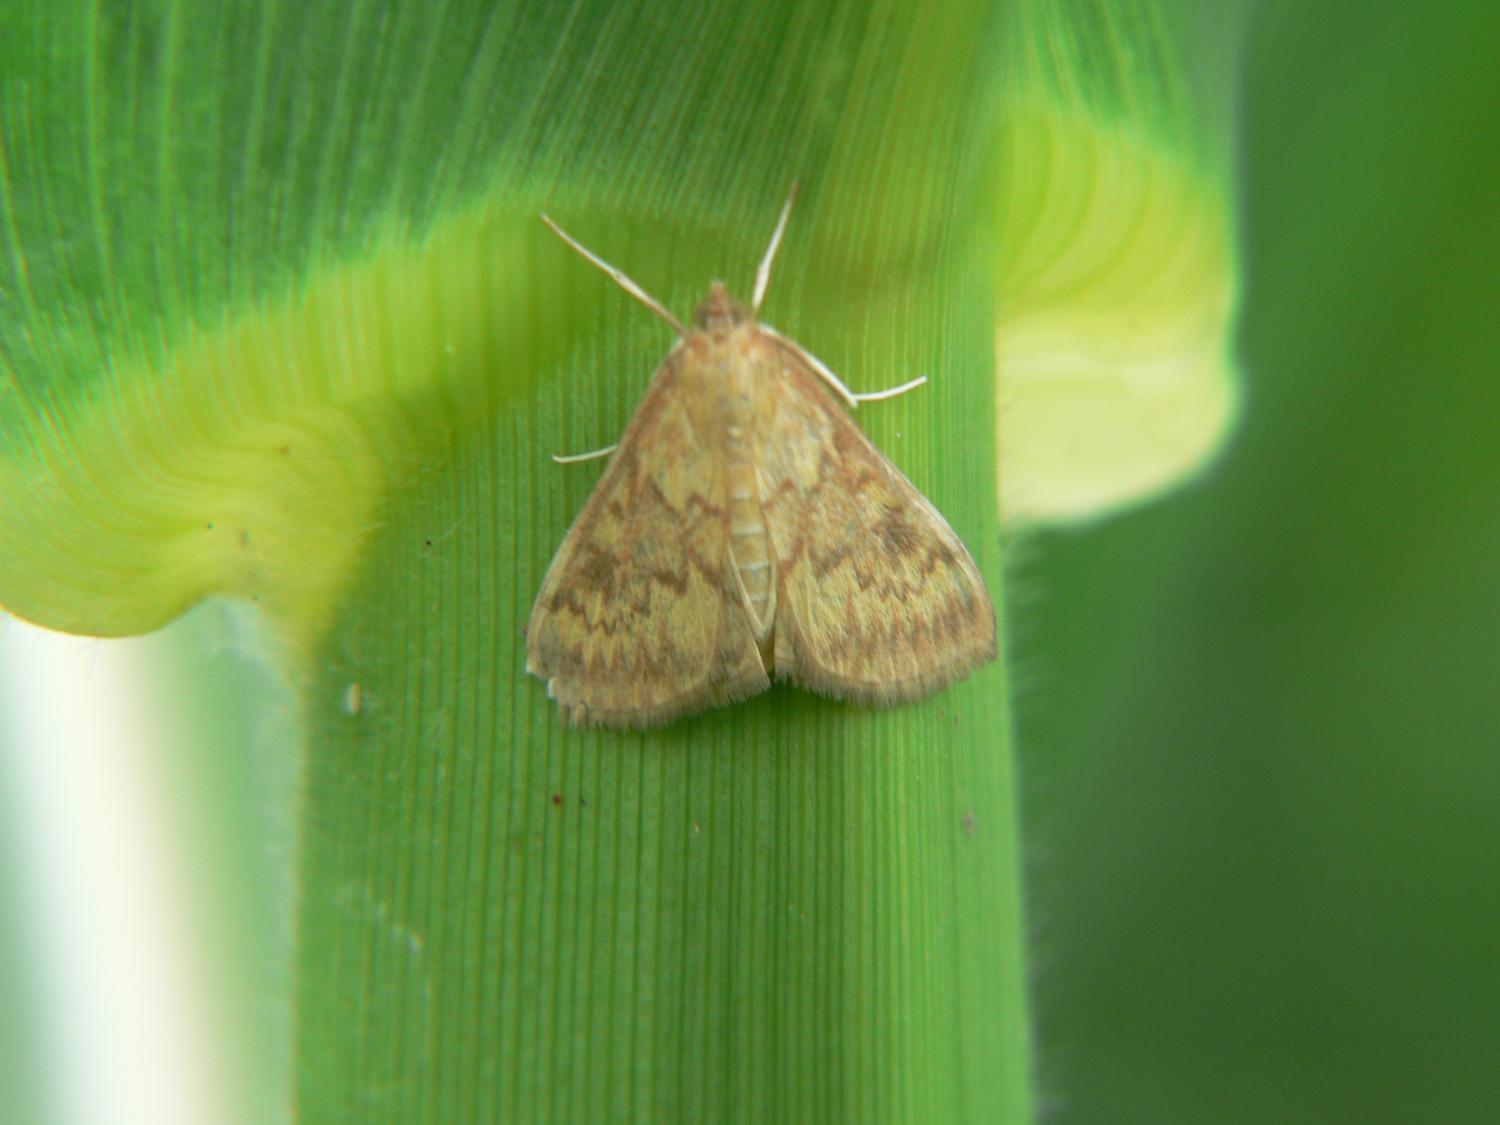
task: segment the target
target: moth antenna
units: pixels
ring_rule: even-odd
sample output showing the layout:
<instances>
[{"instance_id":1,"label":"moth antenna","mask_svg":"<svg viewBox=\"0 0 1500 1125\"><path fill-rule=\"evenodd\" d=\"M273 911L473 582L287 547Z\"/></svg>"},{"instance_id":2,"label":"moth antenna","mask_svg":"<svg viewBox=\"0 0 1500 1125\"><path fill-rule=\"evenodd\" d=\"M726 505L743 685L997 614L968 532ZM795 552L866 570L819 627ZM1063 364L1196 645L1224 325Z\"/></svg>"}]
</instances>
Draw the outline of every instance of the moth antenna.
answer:
<instances>
[{"instance_id":1,"label":"moth antenna","mask_svg":"<svg viewBox=\"0 0 1500 1125\"><path fill-rule=\"evenodd\" d=\"M617 448L617 444L613 444L607 447L582 453L568 455L552 454L551 459L558 464L573 464L601 458L607 456Z\"/></svg>"},{"instance_id":2,"label":"moth antenna","mask_svg":"<svg viewBox=\"0 0 1500 1125\"><path fill-rule=\"evenodd\" d=\"M583 246L563 230L547 214L543 213L539 216L555 234L586 259L608 275L627 292L644 304L666 322L681 336L688 336L688 330L663 304L622 271L608 263Z\"/></svg>"},{"instance_id":3,"label":"moth antenna","mask_svg":"<svg viewBox=\"0 0 1500 1125\"><path fill-rule=\"evenodd\" d=\"M787 197L779 216L768 246L757 269L752 298L752 314L758 313L768 285L771 269L786 227L798 190L798 183L794 180L790 185Z\"/></svg>"},{"instance_id":4,"label":"moth antenna","mask_svg":"<svg viewBox=\"0 0 1500 1125\"><path fill-rule=\"evenodd\" d=\"M924 374L903 384L875 392L857 393L854 396L859 403L887 400L914 390L928 382L928 376Z\"/></svg>"}]
</instances>

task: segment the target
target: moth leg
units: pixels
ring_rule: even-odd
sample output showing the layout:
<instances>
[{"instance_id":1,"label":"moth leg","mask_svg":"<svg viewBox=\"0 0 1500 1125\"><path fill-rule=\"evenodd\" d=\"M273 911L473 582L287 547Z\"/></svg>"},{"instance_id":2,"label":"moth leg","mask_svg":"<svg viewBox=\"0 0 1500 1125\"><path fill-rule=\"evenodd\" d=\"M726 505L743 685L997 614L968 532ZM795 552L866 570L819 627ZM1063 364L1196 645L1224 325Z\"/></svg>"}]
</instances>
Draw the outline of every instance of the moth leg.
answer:
<instances>
[{"instance_id":1,"label":"moth leg","mask_svg":"<svg viewBox=\"0 0 1500 1125\"><path fill-rule=\"evenodd\" d=\"M603 448L578 454L566 455L552 454L551 459L558 464L573 464L602 458L608 456L618 447L618 443Z\"/></svg>"},{"instance_id":2,"label":"moth leg","mask_svg":"<svg viewBox=\"0 0 1500 1125\"><path fill-rule=\"evenodd\" d=\"M859 393L854 394L855 400L860 403L884 400L894 398L913 390L925 384L928 380L928 376L923 375L900 385L875 392Z\"/></svg>"},{"instance_id":3,"label":"moth leg","mask_svg":"<svg viewBox=\"0 0 1500 1125\"><path fill-rule=\"evenodd\" d=\"M858 405L858 397L838 377L828 366L800 345L789 339L769 326L762 323L759 326L762 331L775 339L804 362L849 406L854 407Z\"/></svg>"}]
</instances>

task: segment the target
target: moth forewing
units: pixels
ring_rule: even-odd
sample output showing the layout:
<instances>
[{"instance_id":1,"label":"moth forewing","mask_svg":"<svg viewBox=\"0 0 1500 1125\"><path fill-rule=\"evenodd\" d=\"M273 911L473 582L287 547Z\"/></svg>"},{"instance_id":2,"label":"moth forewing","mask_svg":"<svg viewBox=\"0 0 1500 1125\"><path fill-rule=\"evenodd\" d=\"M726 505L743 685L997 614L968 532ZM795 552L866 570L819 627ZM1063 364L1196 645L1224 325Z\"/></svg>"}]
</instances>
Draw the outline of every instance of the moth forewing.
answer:
<instances>
[{"instance_id":1,"label":"moth forewing","mask_svg":"<svg viewBox=\"0 0 1500 1125\"><path fill-rule=\"evenodd\" d=\"M795 352L787 349L781 383L757 433L758 464L766 492L766 521L776 560L780 598L774 652L775 674L822 693L875 706L918 699L961 678L996 656L995 618L983 580L962 542L941 515L859 429Z\"/></svg>"},{"instance_id":2,"label":"moth forewing","mask_svg":"<svg viewBox=\"0 0 1500 1125\"><path fill-rule=\"evenodd\" d=\"M681 392L682 364L676 352L659 371L594 490L551 563L533 607L527 631L528 670L543 679L569 721L622 726L655 726L685 713L760 692L769 686L730 557L724 476L717 449L700 441L688 413L692 398Z\"/></svg>"}]
</instances>

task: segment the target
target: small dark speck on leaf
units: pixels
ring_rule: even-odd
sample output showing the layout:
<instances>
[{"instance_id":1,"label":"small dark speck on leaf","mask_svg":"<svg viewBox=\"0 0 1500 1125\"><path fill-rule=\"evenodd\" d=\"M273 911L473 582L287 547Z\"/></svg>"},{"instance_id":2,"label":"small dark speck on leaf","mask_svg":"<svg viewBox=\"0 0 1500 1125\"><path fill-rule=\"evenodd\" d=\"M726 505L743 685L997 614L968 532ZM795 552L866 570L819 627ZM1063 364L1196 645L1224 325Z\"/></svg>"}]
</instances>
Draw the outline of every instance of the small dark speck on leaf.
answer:
<instances>
[{"instance_id":1,"label":"small dark speck on leaf","mask_svg":"<svg viewBox=\"0 0 1500 1125\"><path fill-rule=\"evenodd\" d=\"M963 830L966 836L970 837L974 836L976 828L976 822L975 815L972 810L964 812L962 819L962 824Z\"/></svg>"},{"instance_id":2,"label":"small dark speck on leaf","mask_svg":"<svg viewBox=\"0 0 1500 1125\"><path fill-rule=\"evenodd\" d=\"M280 453L285 456L289 456L292 451L290 445L282 445L279 449Z\"/></svg>"},{"instance_id":3,"label":"small dark speck on leaf","mask_svg":"<svg viewBox=\"0 0 1500 1125\"><path fill-rule=\"evenodd\" d=\"M561 793L556 793L551 796L551 801L554 806L561 807L563 803L563 797Z\"/></svg>"},{"instance_id":4,"label":"small dark speck on leaf","mask_svg":"<svg viewBox=\"0 0 1500 1125\"><path fill-rule=\"evenodd\" d=\"M210 522L205 525L206 529L211 531L215 529L215 523Z\"/></svg>"},{"instance_id":5,"label":"small dark speck on leaf","mask_svg":"<svg viewBox=\"0 0 1500 1125\"><path fill-rule=\"evenodd\" d=\"M424 538L424 546L429 548L433 546L433 540L430 538Z\"/></svg>"}]
</instances>

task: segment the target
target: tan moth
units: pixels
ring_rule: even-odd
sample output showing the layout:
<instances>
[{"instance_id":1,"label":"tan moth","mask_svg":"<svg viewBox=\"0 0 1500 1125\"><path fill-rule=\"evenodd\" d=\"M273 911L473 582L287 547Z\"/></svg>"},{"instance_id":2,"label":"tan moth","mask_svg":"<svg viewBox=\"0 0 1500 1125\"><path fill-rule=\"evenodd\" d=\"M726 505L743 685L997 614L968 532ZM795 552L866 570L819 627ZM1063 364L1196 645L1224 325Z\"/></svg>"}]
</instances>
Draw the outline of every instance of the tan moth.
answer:
<instances>
[{"instance_id":1,"label":"tan moth","mask_svg":"<svg viewBox=\"0 0 1500 1125\"><path fill-rule=\"evenodd\" d=\"M765 691L774 676L836 698L879 707L914 700L946 687L996 656L995 620L990 598L971 556L945 520L857 427L844 409L912 390L926 377L883 392L857 395L813 355L756 320L796 191L786 201L756 275L751 304L745 308L714 280L688 327L641 287L541 216L560 237L673 327L680 338L662 363L617 446L562 461L611 455L606 469L547 570L527 627L527 671L541 677L569 723L644 728Z\"/></svg>"}]
</instances>

